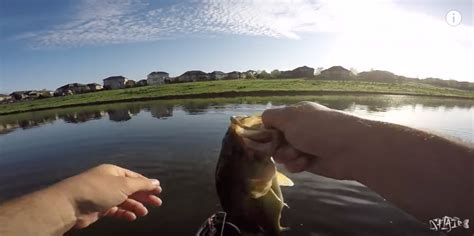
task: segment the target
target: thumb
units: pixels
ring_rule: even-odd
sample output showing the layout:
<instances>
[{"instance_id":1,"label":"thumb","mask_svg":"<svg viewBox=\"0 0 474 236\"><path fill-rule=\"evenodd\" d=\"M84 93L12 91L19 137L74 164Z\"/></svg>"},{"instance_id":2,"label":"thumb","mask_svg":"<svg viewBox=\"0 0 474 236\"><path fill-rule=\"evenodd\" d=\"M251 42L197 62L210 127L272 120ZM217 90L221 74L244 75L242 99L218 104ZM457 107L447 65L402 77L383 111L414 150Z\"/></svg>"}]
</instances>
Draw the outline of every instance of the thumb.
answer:
<instances>
[{"instance_id":1,"label":"thumb","mask_svg":"<svg viewBox=\"0 0 474 236\"><path fill-rule=\"evenodd\" d=\"M129 195L130 195L136 192L143 191L150 191L155 190L158 186L159 188L160 184L159 180L155 179L151 179L139 177L125 177L125 192Z\"/></svg>"},{"instance_id":2,"label":"thumb","mask_svg":"<svg viewBox=\"0 0 474 236\"><path fill-rule=\"evenodd\" d=\"M275 108L271 109L268 109L263 112L262 117L262 121L265 127L268 128L274 128L283 131L284 126L286 122L285 122L287 118L287 113L285 112L285 108Z\"/></svg>"}]
</instances>

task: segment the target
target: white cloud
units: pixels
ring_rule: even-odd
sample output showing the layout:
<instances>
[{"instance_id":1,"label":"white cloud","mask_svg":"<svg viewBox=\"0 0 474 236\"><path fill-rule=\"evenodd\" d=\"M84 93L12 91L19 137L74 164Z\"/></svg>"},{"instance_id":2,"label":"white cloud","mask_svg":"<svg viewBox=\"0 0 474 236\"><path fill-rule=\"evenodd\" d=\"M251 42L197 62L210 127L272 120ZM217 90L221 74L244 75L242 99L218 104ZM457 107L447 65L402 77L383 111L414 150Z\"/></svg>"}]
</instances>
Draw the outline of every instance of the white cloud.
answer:
<instances>
[{"instance_id":1,"label":"white cloud","mask_svg":"<svg viewBox=\"0 0 474 236\"><path fill-rule=\"evenodd\" d=\"M394 28L401 33L412 33L414 23L430 30L428 37L439 34L437 30L442 23L423 15L403 12L387 1L340 1L282 0L204 0L184 2L161 8L150 9L146 1L138 0L83 0L78 7L78 12L73 21L36 34L37 43L41 46L63 46L155 40L183 35L196 34L218 34L261 35L266 36L299 39L302 32L369 33L376 30L379 34L392 32Z\"/></svg>"},{"instance_id":2,"label":"white cloud","mask_svg":"<svg viewBox=\"0 0 474 236\"><path fill-rule=\"evenodd\" d=\"M42 47L71 46L78 46L90 44L105 44L155 40L192 35L234 34L243 35L256 35L296 39L300 38L298 33L306 31L315 31L319 23L318 10L321 4L313 1L301 0L276 0L248 1L226 0L222 1L212 0L190 1L156 9L147 8L147 2L136 0L107 0L101 1L83 0L78 7L77 16L74 16L72 21L56 27L52 29L35 34L35 41L37 46Z\"/></svg>"},{"instance_id":3,"label":"white cloud","mask_svg":"<svg viewBox=\"0 0 474 236\"><path fill-rule=\"evenodd\" d=\"M151 4L141 0L83 0L78 7L77 14L72 21L46 31L34 33L34 37L30 34L25 34L24 38L32 37L37 47L62 47L147 41L190 36L213 36L223 34L274 37L278 38L301 39L303 34L313 32L334 34L339 37L332 45L332 53L327 60L338 64L342 62L355 67L367 69L371 67L393 69L410 76L432 76L428 73L423 74L418 71L433 71L433 75L473 80L474 74L466 69L472 60L472 43L473 27L464 25L453 27L446 24L443 17L437 19L424 14L403 10L391 1L347 0L227 0L195 0L177 3L159 8L153 8Z\"/></svg>"}]
</instances>

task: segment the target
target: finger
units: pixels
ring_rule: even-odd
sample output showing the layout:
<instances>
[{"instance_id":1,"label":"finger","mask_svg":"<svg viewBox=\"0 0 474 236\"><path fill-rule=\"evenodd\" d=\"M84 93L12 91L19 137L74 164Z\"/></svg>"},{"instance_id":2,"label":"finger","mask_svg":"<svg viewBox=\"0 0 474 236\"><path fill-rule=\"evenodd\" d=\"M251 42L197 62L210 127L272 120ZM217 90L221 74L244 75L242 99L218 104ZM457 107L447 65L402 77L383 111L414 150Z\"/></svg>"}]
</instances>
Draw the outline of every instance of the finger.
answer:
<instances>
[{"instance_id":1,"label":"finger","mask_svg":"<svg viewBox=\"0 0 474 236\"><path fill-rule=\"evenodd\" d=\"M117 166L116 166L121 177L122 176L128 177L141 178L146 178L146 177L138 173L131 170L127 169Z\"/></svg>"},{"instance_id":2,"label":"finger","mask_svg":"<svg viewBox=\"0 0 474 236\"><path fill-rule=\"evenodd\" d=\"M297 158L284 163L286 169L292 173L301 172L307 169L309 162L308 158L303 156L301 156Z\"/></svg>"},{"instance_id":3,"label":"finger","mask_svg":"<svg viewBox=\"0 0 474 236\"><path fill-rule=\"evenodd\" d=\"M129 197L143 203L148 204L155 206L161 206L162 204L162 200L158 197L154 195L149 192L138 192L132 195Z\"/></svg>"},{"instance_id":4,"label":"finger","mask_svg":"<svg viewBox=\"0 0 474 236\"><path fill-rule=\"evenodd\" d=\"M283 163L296 159L300 154L300 152L293 148L293 147L289 145L285 145L283 146L278 148L273 156L275 161L279 163Z\"/></svg>"},{"instance_id":5,"label":"finger","mask_svg":"<svg viewBox=\"0 0 474 236\"><path fill-rule=\"evenodd\" d=\"M136 220L137 216L132 212L124 209L119 208L112 214L111 214L106 215L112 217L126 220L131 221L132 221Z\"/></svg>"},{"instance_id":6,"label":"finger","mask_svg":"<svg viewBox=\"0 0 474 236\"><path fill-rule=\"evenodd\" d=\"M101 216L107 216L115 214L119 208L116 206L113 207L109 209L109 210L102 214L104 215Z\"/></svg>"},{"instance_id":7,"label":"finger","mask_svg":"<svg viewBox=\"0 0 474 236\"><path fill-rule=\"evenodd\" d=\"M140 191L133 194L134 195L150 195L148 194L156 195L161 193L162 192L162 188L161 186L157 186L156 188L150 191Z\"/></svg>"},{"instance_id":8,"label":"finger","mask_svg":"<svg viewBox=\"0 0 474 236\"><path fill-rule=\"evenodd\" d=\"M148 214L148 211L146 207L141 203L133 199L131 199L129 198L119 205L119 207L125 210L133 212L135 215L139 217L144 216Z\"/></svg>"},{"instance_id":9,"label":"finger","mask_svg":"<svg viewBox=\"0 0 474 236\"><path fill-rule=\"evenodd\" d=\"M286 119L285 108L275 108L271 109L268 109L263 112L262 117L262 121L265 127L268 128L274 128L283 131L285 120Z\"/></svg>"},{"instance_id":10,"label":"finger","mask_svg":"<svg viewBox=\"0 0 474 236\"><path fill-rule=\"evenodd\" d=\"M123 190L128 196L134 193L141 191L156 191L156 189L160 186L160 182L156 179L139 178L129 177L125 177L123 178L124 182L124 188Z\"/></svg>"}]
</instances>

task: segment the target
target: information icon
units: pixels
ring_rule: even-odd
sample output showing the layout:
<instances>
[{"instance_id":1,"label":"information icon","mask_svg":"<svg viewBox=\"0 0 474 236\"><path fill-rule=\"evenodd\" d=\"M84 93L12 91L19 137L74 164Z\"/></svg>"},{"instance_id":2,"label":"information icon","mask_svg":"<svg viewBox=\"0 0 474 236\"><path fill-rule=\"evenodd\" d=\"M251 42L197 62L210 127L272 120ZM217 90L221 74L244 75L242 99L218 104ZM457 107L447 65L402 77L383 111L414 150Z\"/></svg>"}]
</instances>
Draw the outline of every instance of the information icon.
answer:
<instances>
[{"instance_id":1,"label":"information icon","mask_svg":"<svg viewBox=\"0 0 474 236\"><path fill-rule=\"evenodd\" d=\"M455 10L450 10L446 15L446 21L449 25L454 26L456 26L460 24L462 20L462 17L460 12Z\"/></svg>"}]
</instances>

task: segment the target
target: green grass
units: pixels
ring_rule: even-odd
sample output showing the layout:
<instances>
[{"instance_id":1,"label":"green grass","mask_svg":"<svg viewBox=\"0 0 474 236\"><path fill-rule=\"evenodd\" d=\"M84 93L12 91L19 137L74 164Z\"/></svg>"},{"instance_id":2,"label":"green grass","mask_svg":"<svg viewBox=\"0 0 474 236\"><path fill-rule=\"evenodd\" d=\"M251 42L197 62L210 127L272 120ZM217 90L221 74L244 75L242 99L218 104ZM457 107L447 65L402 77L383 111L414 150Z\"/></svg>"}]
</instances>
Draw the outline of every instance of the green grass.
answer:
<instances>
[{"instance_id":1,"label":"green grass","mask_svg":"<svg viewBox=\"0 0 474 236\"><path fill-rule=\"evenodd\" d=\"M329 81L294 79L286 80L237 80L215 81L200 82L176 84L171 84L159 86L148 86L135 88L116 90L112 90L83 94L62 97L58 97L0 105L0 114L4 114L63 107L103 103L155 99L165 98L168 96L184 96L191 97L205 94L209 97L215 96L217 97L224 95L221 93L235 92L247 95L254 93L253 96L263 93L267 95L273 91L299 93L312 92L325 93L323 92L396 94L437 96L454 97L474 99L474 92L454 89L437 87L425 84L413 83L392 84L386 83L351 81Z\"/></svg>"}]
</instances>

